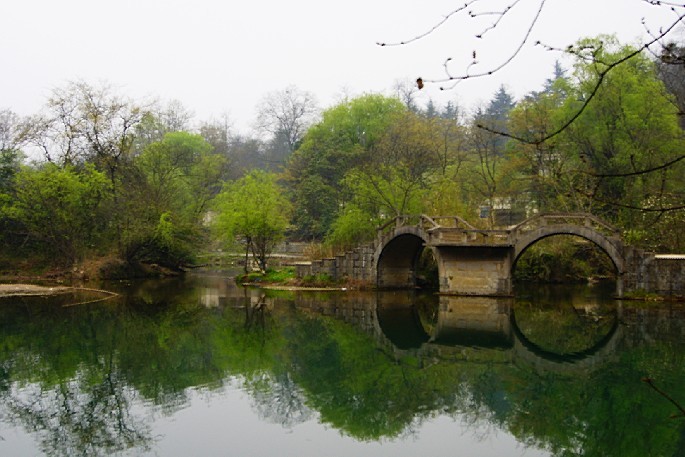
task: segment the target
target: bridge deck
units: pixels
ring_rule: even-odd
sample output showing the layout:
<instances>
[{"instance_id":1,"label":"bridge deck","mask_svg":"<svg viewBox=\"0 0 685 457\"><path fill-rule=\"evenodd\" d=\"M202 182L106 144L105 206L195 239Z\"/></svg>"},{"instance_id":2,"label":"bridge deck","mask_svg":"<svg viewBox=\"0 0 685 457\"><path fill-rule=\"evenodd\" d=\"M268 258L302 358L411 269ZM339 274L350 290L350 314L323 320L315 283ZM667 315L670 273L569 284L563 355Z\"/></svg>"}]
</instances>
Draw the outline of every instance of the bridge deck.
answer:
<instances>
[{"instance_id":1,"label":"bridge deck","mask_svg":"<svg viewBox=\"0 0 685 457\"><path fill-rule=\"evenodd\" d=\"M467 247L512 247L514 244L511 234L511 230L486 230L440 227L429 231L429 240L428 245L436 247L444 246Z\"/></svg>"}]
</instances>

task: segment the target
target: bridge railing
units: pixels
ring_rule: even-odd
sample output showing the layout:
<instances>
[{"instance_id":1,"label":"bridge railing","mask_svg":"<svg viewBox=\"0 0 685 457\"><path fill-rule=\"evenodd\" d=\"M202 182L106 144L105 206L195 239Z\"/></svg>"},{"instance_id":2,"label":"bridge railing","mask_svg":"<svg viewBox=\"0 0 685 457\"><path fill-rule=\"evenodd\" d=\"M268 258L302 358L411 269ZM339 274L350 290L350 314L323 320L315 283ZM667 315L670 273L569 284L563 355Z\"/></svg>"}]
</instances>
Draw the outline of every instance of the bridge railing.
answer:
<instances>
[{"instance_id":1,"label":"bridge railing","mask_svg":"<svg viewBox=\"0 0 685 457\"><path fill-rule=\"evenodd\" d=\"M393 235L394 231L400 227L413 226L417 226L427 231L440 225L432 218L423 214L419 215L399 215L389 220L384 224L376 229L378 243L385 239L385 237Z\"/></svg>"},{"instance_id":2,"label":"bridge railing","mask_svg":"<svg viewBox=\"0 0 685 457\"><path fill-rule=\"evenodd\" d=\"M446 244L457 245L480 246L507 246L511 244L510 239L510 230L494 230L458 228L448 228L442 227L431 232L431 243L435 245Z\"/></svg>"},{"instance_id":3,"label":"bridge railing","mask_svg":"<svg viewBox=\"0 0 685 457\"><path fill-rule=\"evenodd\" d=\"M595 216L588 213L547 213L534 216L511 228L512 234L520 234L541 228L545 226L566 225L576 225L588 227L608 237L620 236L620 230Z\"/></svg>"},{"instance_id":4,"label":"bridge railing","mask_svg":"<svg viewBox=\"0 0 685 457\"><path fill-rule=\"evenodd\" d=\"M388 237L394 236L396 230L401 227L416 226L430 235L432 244L450 244L487 245L509 245L510 230L492 230L478 229L459 216L429 216L423 215L406 215L396 216L377 229L377 243L384 244Z\"/></svg>"},{"instance_id":5,"label":"bridge railing","mask_svg":"<svg viewBox=\"0 0 685 457\"><path fill-rule=\"evenodd\" d=\"M377 243L384 244L388 237L394 236L396 230L401 227L414 226L423 230L431 238L430 243L435 245L444 244L495 246L514 245L520 236L542 227L567 225L588 227L610 239L620 238L620 231L604 221L589 213L546 213L534 216L510 228L495 230L478 229L459 216L400 215L393 218L377 229Z\"/></svg>"},{"instance_id":6,"label":"bridge railing","mask_svg":"<svg viewBox=\"0 0 685 457\"><path fill-rule=\"evenodd\" d=\"M430 219L435 222L435 228L462 228L468 230L476 230L478 229L462 218L458 216L434 216L430 217L424 215L423 217Z\"/></svg>"},{"instance_id":7,"label":"bridge railing","mask_svg":"<svg viewBox=\"0 0 685 457\"><path fill-rule=\"evenodd\" d=\"M423 214L417 214L415 215L403 215L397 216L389 220L376 230L379 235L390 233L399 227L408 226L416 226L426 231L439 228L462 228L466 230L477 230L474 226L459 216L430 216Z\"/></svg>"}]
</instances>

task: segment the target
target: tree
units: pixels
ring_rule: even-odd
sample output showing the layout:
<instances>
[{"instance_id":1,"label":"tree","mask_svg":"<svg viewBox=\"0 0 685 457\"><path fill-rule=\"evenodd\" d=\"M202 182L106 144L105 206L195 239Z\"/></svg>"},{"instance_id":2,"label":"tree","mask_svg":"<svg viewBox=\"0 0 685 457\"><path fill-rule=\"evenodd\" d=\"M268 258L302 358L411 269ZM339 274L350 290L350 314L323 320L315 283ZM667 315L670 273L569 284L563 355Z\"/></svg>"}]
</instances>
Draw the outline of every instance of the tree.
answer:
<instances>
[{"instance_id":1,"label":"tree","mask_svg":"<svg viewBox=\"0 0 685 457\"><path fill-rule=\"evenodd\" d=\"M419 111L419 107L417 106L416 97L418 93L418 90L413 82L408 80L404 80L400 81L396 81L393 86L393 90L395 94L396 98L402 101L402 102L408 110L415 113Z\"/></svg>"},{"instance_id":2,"label":"tree","mask_svg":"<svg viewBox=\"0 0 685 457\"><path fill-rule=\"evenodd\" d=\"M444 76L436 78L419 78L419 88L429 84L439 84L441 90L454 88L459 82L476 78L490 78L499 73L519 57L527 47L534 46L545 50L577 57L601 65L595 85L586 98L556 129L543 138L537 139L538 143L546 141L559 134L572 125L595 95L604 77L617 68L646 51L656 54L662 49L667 49L671 45L667 41L676 33L685 19L685 4L666 1L634 0L630 6L626 5L626 10L637 10L639 6L670 12L671 19L656 26L648 26L643 12L637 12L635 21L644 27L646 38L628 54L619 56L614 60L603 60L596 55L602 48L582 47L571 44L560 47L546 44L539 38L533 38L533 32L545 16L543 12L550 2L543 0L524 2L516 0L501 3L493 7L484 0L472 0L458 6L444 15L443 19L415 37L395 42L378 42L379 46L405 46L430 37L435 31L457 21L467 31L473 30L470 26L475 25L476 30L472 37L462 37L464 42L468 38L475 38L474 49L464 43L458 48L468 50L468 55L446 57L443 64ZM494 43L498 52L490 52L494 57L488 55L485 59L479 48L486 43ZM554 25L560 28L572 27L572 21ZM514 22L505 20L520 14ZM624 20L623 16L616 14L617 20ZM612 30L611 23L607 22L608 28ZM516 138L525 142L526 138ZM608 22L614 17L608 16ZM510 45L501 46L502 42Z\"/></svg>"},{"instance_id":3,"label":"tree","mask_svg":"<svg viewBox=\"0 0 685 457\"><path fill-rule=\"evenodd\" d=\"M469 185L479 200L477 204L483 203L491 207L505 203L509 184L514 178L508 167L509 159L506 155L508 139L494 132L507 130L508 116L514 105L513 98L502 85L485 109L481 108L477 111L469 130L469 150L472 157L469 178ZM490 225L494 224L494 218L491 210L488 217ZM488 128L480 128L484 125Z\"/></svg>"},{"instance_id":4,"label":"tree","mask_svg":"<svg viewBox=\"0 0 685 457\"><path fill-rule=\"evenodd\" d=\"M130 165L134 149L136 128L145 114L144 108L113 92L109 85L92 86L84 82L71 82L64 87L55 89L47 102L47 111L30 119L27 123L25 134L28 141L42 150L46 161L62 166L80 165L87 162L93 164L109 178L112 207L111 218L119 251L123 249L122 240L124 227L122 221L124 217L123 210L121 179L122 170Z\"/></svg>"},{"instance_id":5,"label":"tree","mask_svg":"<svg viewBox=\"0 0 685 457\"><path fill-rule=\"evenodd\" d=\"M301 146L291 156L286 172L293 193L294 209L294 222L298 235L303 238L321 239L328 231L330 223L349 197L344 192L342 181L348 171L355 167L370 154L376 144L383 135L387 127L407 110L398 99L375 94L370 94L354 99L345 101L325 111L322 116L322 120L308 129Z\"/></svg>"},{"instance_id":6,"label":"tree","mask_svg":"<svg viewBox=\"0 0 685 457\"><path fill-rule=\"evenodd\" d=\"M572 78L558 78L542 92L527 96L511 113L509 127L515 136L528 139L524 142L511 142L512 150L520 162L513 165L529 184L532 202L539 211L558 209L592 212L618 225L630 228L626 232L630 241L651 249L672 250L683 243L675 228L683 213L682 183L685 178L685 166L682 162L683 135L674 101L658 77L654 61L644 54L635 56L608 74L603 74L604 62L611 62L633 54L634 48L620 45L612 36L580 41L576 47L595 49L595 60L577 58ZM538 142L565 122L570 113L575 113L591 94L594 99L583 108L582 114L560 134L544 142Z\"/></svg>"},{"instance_id":7,"label":"tree","mask_svg":"<svg viewBox=\"0 0 685 457\"><path fill-rule=\"evenodd\" d=\"M47 164L39 169L26 168L17 174L12 201L4 210L8 216L23 225L30 235L41 242L58 256L58 262L68 266L72 264L82 256L86 249L93 245L96 239L103 234L107 219L103 215L101 211L108 196L108 181L104 174L95 170L92 165L88 165L79 170L70 166L62 168L52 164Z\"/></svg>"},{"instance_id":8,"label":"tree","mask_svg":"<svg viewBox=\"0 0 685 457\"><path fill-rule=\"evenodd\" d=\"M513 165L520 174L531 200L525 203L540 212L564 210L571 211L592 212L592 201L575 190L587 187L587 176L582 176L575 172L582 162L565 140L564 135L560 135L543 143L535 143L536 139L544 137L564 121L565 112L561 108L567 101L568 95L574 88L564 69L556 62L552 77L546 80L542 91L530 93L513 108L509 115L508 130L520 137L529 138L531 142L511 142L512 160L517 161Z\"/></svg>"},{"instance_id":9,"label":"tree","mask_svg":"<svg viewBox=\"0 0 685 457\"><path fill-rule=\"evenodd\" d=\"M173 100L164 105L158 102L148 108L143 114L135 129L134 154L139 154L150 144L162 140L167 133L186 131L190 131L190 122L193 116L178 100Z\"/></svg>"},{"instance_id":10,"label":"tree","mask_svg":"<svg viewBox=\"0 0 685 457\"><path fill-rule=\"evenodd\" d=\"M261 271L266 271L268 258L276 244L284 238L291 211L289 202L283 195L282 190L276 181L276 175L254 169L241 179L226 184L223 190L216 197L214 201L214 207L216 211L215 228L220 238L230 243L234 242L239 236L243 240L245 247L245 270L247 273L249 264L248 257L251 252Z\"/></svg>"},{"instance_id":11,"label":"tree","mask_svg":"<svg viewBox=\"0 0 685 457\"><path fill-rule=\"evenodd\" d=\"M433 134L431 121L411 112L398 116L389 124L369 154L362 159L345 177L343 181L357 207L365 209L376 218L390 218L406 214L420 213L422 208L422 193L428 187L430 174L437 168L439 146L435 143L436 138Z\"/></svg>"},{"instance_id":12,"label":"tree","mask_svg":"<svg viewBox=\"0 0 685 457\"><path fill-rule=\"evenodd\" d=\"M162 212L173 207L181 209L196 218L205 211L207 201L219 191L214 191L222 171L223 157L211 153L211 146L200 135L183 132L174 132L165 134L163 139L148 146L136 162L147 177L151 192L145 197L148 205Z\"/></svg>"},{"instance_id":13,"label":"tree","mask_svg":"<svg viewBox=\"0 0 685 457\"><path fill-rule=\"evenodd\" d=\"M312 123L318 111L315 97L312 93L301 90L294 86L289 86L282 90L270 92L263 97L257 108L257 120L256 124L258 129L271 135L271 141L284 145L288 153L292 153L302 139L308 126Z\"/></svg>"},{"instance_id":14,"label":"tree","mask_svg":"<svg viewBox=\"0 0 685 457\"><path fill-rule=\"evenodd\" d=\"M588 104L583 113L563 134L574 147L577 156L582 158L585 166L578 171L593 177L593 186L586 195L595 201L595 208L602 216L636 230L641 230L653 223L666 211L684 211L682 187L685 169L682 161L683 135L679 126L677 113L662 83L657 77L654 62L641 54L602 78L602 83L592 102ZM603 64L579 60L574 73L579 82L576 93L569 97L563 107L568 112L576 110L578 104L594 91L601 71L594 68ZM597 55L597 59L611 61L633 53L633 48L621 46L607 37L602 37L604 51Z\"/></svg>"},{"instance_id":15,"label":"tree","mask_svg":"<svg viewBox=\"0 0 685 457\"><path fill-rule=\"evenodd\" d=\"M678 111L681 128L685 131L685 47L672 42L665 45L657 60L657 68L659 76L668 90L673 96L673 102Z\"/></svg>"},{"instance_id":16,"label":"tree","mask_svg":"<svg viewBox=\"0 0 685 457\"><path fill-rule=\"evenodd\" d=\"M128 185L124 195L127 219L124 243L125 257L130 261L143 261L175 268L191 259L193 253L205 238L201 229L208 202L219 190L220 178L223 172L224 157L211 152L211 146L200 135L183 132L174 132L165 134L163 140L150 144L134 162L137 175L131 171L127 176Z\"/></svg>"},{"instance_id":17,"label":"tree","mask_svg":"<svg viewBox=\"0 0 685 457\"><path fill-rule=\"evenodd\" d=\"M0 193L9 191L13 185L13 178L19 170L21 162L24 156L19 148L21 142L19 128L20 121L18 116L10 110L0 110Z\"/></svg>"}]
</instances>

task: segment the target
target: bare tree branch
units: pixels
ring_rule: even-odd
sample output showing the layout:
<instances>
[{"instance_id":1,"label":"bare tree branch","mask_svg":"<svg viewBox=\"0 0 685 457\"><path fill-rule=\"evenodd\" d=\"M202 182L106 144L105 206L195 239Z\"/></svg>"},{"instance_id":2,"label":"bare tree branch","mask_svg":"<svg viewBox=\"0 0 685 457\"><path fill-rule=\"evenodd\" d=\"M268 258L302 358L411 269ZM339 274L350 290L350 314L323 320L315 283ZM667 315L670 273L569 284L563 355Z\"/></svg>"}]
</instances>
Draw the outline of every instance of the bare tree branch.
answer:
<instances>
[{"instance_id":1,"label":"bare tree branch","mask_svg":"<svg viewBox=\"0 0 685 457\"><path fill-rule=\"evenodd\" d=\"M570 127L583 113L588 105L597 94L604 80L608 73L618 66L633 58L664 38L668 34L685 18L685 14L683 14L666 29L661 31L657 36L616 61L609 63L600 62L607 66L598 72L596 83L577 111L559 127L555 130L534 140L489 128L479 123L478 127L490 132L519 141L526 144L536 145L541 144L557 136ZM586 48L577 49L569 46L564 52L576 55L582 56ZM553 51L554 48L547 48Z\"/></svg>"},{"instance_id":2,"label":"bare tree branch","mask_svg":"<svg viewBox=\"0 0 685 457\"><path fill-rule=\"evenodd\" d=\"M441 27L451 19L459 13L466 10L473 4L480 2L482 0L470 0L462 6L454 10L449 13L440 21L428 30L422 33L415 37L408 40L397 42L377 42L377 45L382 46L390 46L388 47L397 46L401 46L409 44L420 40L431 34Z\"/></svg>"},{"instance_id":3,"label":"bare tree branch","mask_svg":"<svg viewBox=\"0 0 685 457\"><path fill-rule=\"evenodd\" d=\"M606 174L599 174L584 172L582 173L598 178L609 178L626 177L630 177L642 175L650 173L668 168L684 159L685 159L685 155L681 155L674 159L652 168L644 169L626 173Z\"/></svg>"}]
</instances>

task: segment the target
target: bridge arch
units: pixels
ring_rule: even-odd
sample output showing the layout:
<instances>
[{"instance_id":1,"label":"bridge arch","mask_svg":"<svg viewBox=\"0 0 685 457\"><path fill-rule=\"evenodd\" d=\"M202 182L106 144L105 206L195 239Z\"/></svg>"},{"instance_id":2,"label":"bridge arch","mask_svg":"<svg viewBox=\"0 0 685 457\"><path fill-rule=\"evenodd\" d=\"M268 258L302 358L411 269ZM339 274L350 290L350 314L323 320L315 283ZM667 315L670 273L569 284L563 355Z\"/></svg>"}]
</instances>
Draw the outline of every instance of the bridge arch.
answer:
<instances>
[{"instance_id":1,"label":"bridge arch","mask_svg":"<svg viewBox=\"0 0 685 457\"><path fill-rule=\"evenodd\" d=\"M378 243L374 256L374 263L377 273L376 281L379 288L411 288L417 286L416 268L420 257L429 239L428 235L422 228L415 226L402 226L394 229L390 236Z\"/></svg>"},{"instance_id":2,"label":"bridge arch","mask_svg":"<svg viewBox=\"0 0 685 457\"><path fill-rule=\"evenodd\" d=\"M548 216L538 216L531 218L516 226L512 231L514 248L512 270L520 257L528 248L542 239L558 235L574 235L590 241L606 253L612 262L619 277L625 272L625 262L623 244L617 236L608 236L592 226L592 222L617 234L617 230L591 215L580 215L586 222L582 225L567 223L549 225L543 224L531 230L525 230L530 223Z\"/></svg>"},{"instance_id":3,"label":"bridge arch","mask_svg":"<svg viewBox=\"0 0 685 457\"><path fill-rule=\"evenodd\" d=\"M424 249L429 248L436 263L440 292L446 294L492 296L509 296L513 293L512 276L518 259L532 245L545 238L560 235L578 236L591 242L608 255L617 273L617 295L621 297L623 290L623 276L627 269L626 251L618 230L589 213L539 214L509 229L485 230L475 228L456 216L441 217L418 216L418 224L408 225L409 220L417 216L398 216L379 229L379 235L373 253L372 268L376 286L380 288L413 288L417 286L417 268L419 259ZM448 221L444 226L435 222L443 219Z\"/></svg>"}]
</instances>

